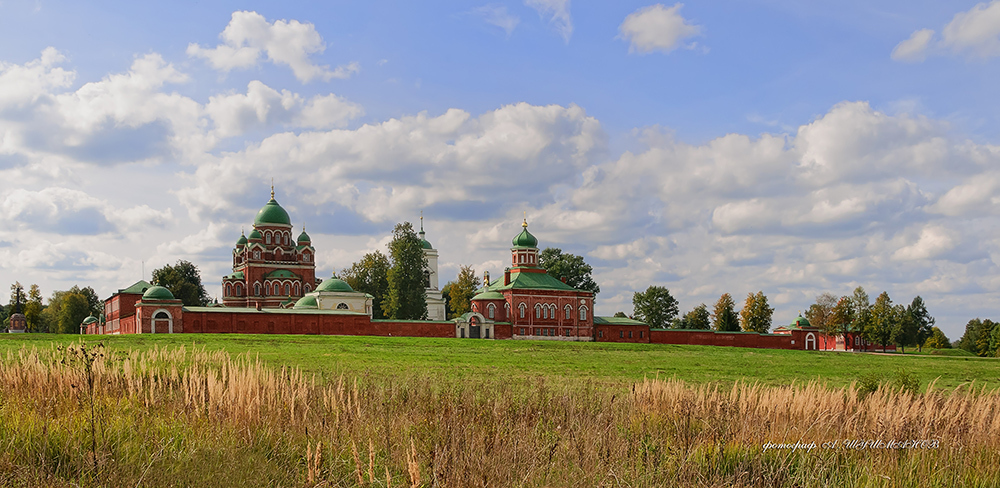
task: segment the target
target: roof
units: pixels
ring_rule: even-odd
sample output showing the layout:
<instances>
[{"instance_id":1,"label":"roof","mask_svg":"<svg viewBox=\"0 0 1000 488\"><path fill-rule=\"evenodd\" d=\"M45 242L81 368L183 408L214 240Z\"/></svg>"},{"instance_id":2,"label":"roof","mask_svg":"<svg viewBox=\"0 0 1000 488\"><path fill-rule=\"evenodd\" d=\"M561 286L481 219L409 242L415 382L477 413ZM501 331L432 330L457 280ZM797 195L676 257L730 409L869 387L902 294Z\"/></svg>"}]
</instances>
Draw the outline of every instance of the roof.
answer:
<instances>
[{"instance_id":1,"label":"roof","mask_svg":"<svg viewBox=\"0 0 1000 488\"><path fill-rule=\"evenodd\" d=\"M141 294L153 286L153 285L148 282L144 280L140 280L132 285L124 289L120 289L117 293L136 294Z\"/></svg>"},{"instance_id":2,"label":"roof","mask_svg":"<svg viewBox=\"0 0 1000 488\"><path fill-rule=\"evenodd\" d=\"M254 240L262 240L263 238L260 232L255 228L254 228L249 236L249 239Z\"/></svg>"},{"instance_id":3,"label":"roof","mask_svg":"<svg viewBox=\"0 0 1000 488\"><path fill-rule=\"evenodd\" d=\"M279 279L284 278L299 279L299 277L293 273L287 270L283 269L273 271L267 275L266 275L265 279Z\"/></svg>"},{"instance_id":4,"label":"roof","mask_svg":"<svg viewBox=\"0 0 1000 488\"><path fill-rule=\"evenodd\" d=\"M291 225L290 219L288 214L276 201L273 196L259 211L254 220L254 225L266 225L270 224L287 225Z\"/></svg>"},{"instance_id":5,"label":"roof","mask_svg":"<svg viewBox=\"0 0 1000 488\"><path fill-rule=\"evenodd\" d=\"M245 277L243 271L237 271L225 277L224 279L244 279Z\"/></svg>"},{"instance_id":6,"label":"roof","mask_svg":"<svg viewBox=\"0 0 1000 488\"><path fill-rule=\"evenodd\" d=\"M246 245L248 241L246 235L241 233L241 235L236 244L236 247L240 247Z\"/></svg>"},{"instance_id":7,"label":"roof","mask_svg":"<svg viewBox=\"0 0 1000 488\"><path fill-rule=\"evenodd\" d=\"M291 308L290 309L280 308L264 308L258 311L256 308L240 307L216 307L184 306L183 310L187 312L235 313L243 313L247 314L251 313L262 314L319 314L348 315L365 316L368 314L361 312L355 312L347 310L331 310Z\"/></svg>"},{"instance_id":8,"label":"roof","mask_svg":"<svg viewBox=\"0 0 1000 488\"><path fill-rule=\"evenodd\" d=\"M299 235L296 242L298 243L305 242L311 242L311 240L309 236L303 228L303 232Z\"/></svg>"},{"instance_id":9,"label":"roof","mask_svg":"<svg viewBox=\"0 0 1000 488\"><path fill-rule=\"evenodd\" d=\"M775 330L797 330L806 327L812 327L808 320L802 316L800 314L790 325L776 328Z\"/></svg>"},{"instance_id":10,"label":"roof","mask_svg":"<svg viewBox=\"0 0 1000 488\"><path fill-rule=\"evenodd\" d=\"M422 237L421 238L421 245L422 249L433 249L433 247L431 243Z\"/></svg>"},{"instance_id":11,"label":"roof","mask_svg":"<svg viewBox=\"0 0 1000 488\"><path fill-rule=\"evenodd\" d=\"M317 287L315 291L320 292L354 292L353 288L347 283L342 280L336 278L332 278L324 281Z\"/></svg>"},{"instance_id":12,"label":"roof","mask_svg":"<svg viewBox=\"0 0 1000 488\"><path fill-rule=\"evenodd\" d=\"M93 323L98 322L98 319L91 315L85 318L82 323L84 325L88 325Z\"/></svg>"},{"instance_id":13,"label":"roof","mask_svg":"<svg viewBox=\"0 0 1000 488\"><path fill-rule=\"evenodd\" d=\"M500 293L495 291L484 291L474 296L471 300L497 300L506 298Z\"/></svg>"},{"instance_id":14,"label":"roof","mask_svg":"<svg viewBox=\"0 0 1000 488\"><path fill-rule=\"evenodd\" d=\"M317 301L315 296L306 296L299 299L292 308L299 309L318 309Z\"/></svg>"},{"instance_id":15,"label":"roof","mask_svg":"<svg viewBox=\"0 0 1000 488\"><path fill-rule=\"evenodd\" d=\"M555 290L580 291L564 283L546 272L524 272L514 269L511 273L511 281L509 285L504 285L502 279L499 279L490 285L489 291L498 291L510 289L536 289Z\"/></svg>"},{"instance_id":16,"label":"roof","mask_svg":"<svg viewBox=\"0 0 1000 488\"><path fill-rule=\"evenodd\" d=\"M647 324L641 321L636 320L624 317L609 317L593 316L593 323L596 325L619 325L642 326Z\"/></svg>"},{"instance_id":17,"label":"roof","mask_svg":"<svg viewBox=\"0 0 1000 488\"><path fill-rule=\"evenodd\" d=\"M167 288L160 286L152 286L142 295L142 301L172 300L176 299L174 296Z\"/></svg>"}]
</instances>

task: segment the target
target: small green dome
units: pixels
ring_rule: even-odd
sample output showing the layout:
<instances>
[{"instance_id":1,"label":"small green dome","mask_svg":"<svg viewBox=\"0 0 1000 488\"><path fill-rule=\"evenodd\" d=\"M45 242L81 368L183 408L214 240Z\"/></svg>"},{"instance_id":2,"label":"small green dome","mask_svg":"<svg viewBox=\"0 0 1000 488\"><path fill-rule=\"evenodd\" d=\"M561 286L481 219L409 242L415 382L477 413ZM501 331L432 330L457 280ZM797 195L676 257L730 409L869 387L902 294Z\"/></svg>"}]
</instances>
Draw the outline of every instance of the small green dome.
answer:
<instances>
[{"instance_id":1,"label":"small green dome","mask_svg":"<svg viewBox=\"0 0 1000 488\"><path fill-rule=\"evenodd\" d=\"M293 309L317 309L318 307L317 301L315 296L306 296L301 298L294 304Z\"/></svg>"},{"instance_id":2,"label":"small green dome","mask_svg":"<svg viewBox=\"0 0 1000 488\"><path fill-rule=\"evenodd\" d=\"M270 224L291 225L290 219L288 213L277 203L273 196L259 211L254 220L254 225L266 225Z\"/></svg>"},{"instance_id":3,"label":"small green dome","mask_svg":"<svg viewBox=\"0 0 1000 488\"><path fill-rule=\"evenodd\" d=\"M793 328L812 327L807 319L800 315L789 325Z\"/></svg>"},{"instance_id":4,"label":"small green dome","mask_svg":"<svg viewBox=\"0 0 1000 488\"><path fill-rule=\"evenodd\" d=\"M506 298L501 293L494 291L485 291L474 296L471 300L500 300Z\"/></svg>"},{"instance_id":5,"label":"small green dome","mask_svg":"<svg viewBox=\"0 0 1000 488\"><path fill-rule=\"evenodd\" d=\"M175 298L173 294L166 288L161 286L152 286L142 295L142 301L174 300Z\"/></svg>"},{"instance_id":6,"label":"small green dome","mask_svg":"<svg viewBox=\"0 0 1000 488\"><path fill-rule=\"evenodd\" d=\"M522 225L523 229L521 233L516 236L512 241L513 247L524 247L533 248L537 247L538 241L532 234L528 232L526 220Z\"/></svg>"},{"instance_id":7,"label":"small green dome","mask_svg":"<svg viewBox=\"0 0 1000 488\"><path fill-rule=\"evenodd\" d=\"M431 243L425 239L421 238L421 247L424 249L433 249L433 247Z\"/></svg>"},{"instance_id":8,"label":"small green dome","mask_svg":"<svg viewBox=\"0 0 1000 488\"><path fill-rule=\"evenodd\" d=\"M84 325L88 325L93 323L98 322L98 319L91 315L84 319L82 323Z\"/></svg>"},{"instance_id":9,"label":"small green dome","mask_svg":"<svg viewBox=\"0 0 1000 488\"><path fill-rule=\"evenodd\" d=\"M273 271L267 275L266 275L265 279L299 279L299 277L290 271L282 269Z\"/></svg>"},{"instance_id":10,"label":"small green dome","mask_svg":"<svg viewBox=\"0 0 1000 488\"><path fill-rule=\"evenodd\" d=\"M311 239L304 229L303 229L302 233L298 236L297 241L299 243L307 242L311 242Z\"/></svg>"},{"instance_id":11,"label":"small green dome","mask_svg":"<svg viewBox=\"0 0 1000 488\"><path fill-rule=\"evenodd\" d=\"M354 292L353 288L349 284L342 280L335 278L331 278L322 282L316 289L317 292Z\"/></svg>"},{"instance_id":12,"label":"small green dome","mask_svg":"<svg viewBox=\"0 0 1000 488\"><path fill-rule=\"evenodd\" d=\"M245 234L241 234L241 235L237 242L236 243L236 247L240 247L245 246L248 242L247 238Z\"/></svg>"},{"instance_id":13,"label":"small green dome","mask_svg":"<svg viewBox=\"0 0 1000 488\"><path fill-rule=\"evenodd\" d=\"M263 238L260 232L255 228L254 229L249 236L250 241L251 240L262 240Z\"/></svg>"}]
</instances>

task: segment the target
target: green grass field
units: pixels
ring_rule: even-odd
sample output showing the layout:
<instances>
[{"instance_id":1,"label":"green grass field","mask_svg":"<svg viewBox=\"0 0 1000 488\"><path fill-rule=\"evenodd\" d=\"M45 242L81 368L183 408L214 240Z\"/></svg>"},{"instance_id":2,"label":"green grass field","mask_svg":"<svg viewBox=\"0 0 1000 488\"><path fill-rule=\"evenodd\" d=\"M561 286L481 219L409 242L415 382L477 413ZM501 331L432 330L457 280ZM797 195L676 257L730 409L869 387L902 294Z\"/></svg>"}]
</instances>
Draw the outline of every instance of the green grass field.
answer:
<instances>
[{"instance_id":1,"label":"green grass field","mask_svg":"<svg viewBox=\"0 0 1000 488\"><path fill-rule=\"evenodd\" d=\"M502 376L519 379L545 377L548 381L577 383L581 380L605 384L630 384L645 377L675 378L694 383L747 381L773 385L818 381L834 387L844 386L868 373L892 373L901 369L915 374L923 387L935 380L937 388L952 388L969 383L988 388L1000 388L1000 361L988 358L900 354L887 355L832 352L814 352L699 346L528 341L502 341L344 336L277 335L179 335L86 336L86 342L103 342L111 351L184 346L226 351L232 354L252 354L271 365L295 367L324 379L342 375L384 377L423 375L451 378ZM33 334L16 335L0 334L0 354L16 351L25 345L47 348L79 341L82 337Z\"/></svg>"}]
</instances>

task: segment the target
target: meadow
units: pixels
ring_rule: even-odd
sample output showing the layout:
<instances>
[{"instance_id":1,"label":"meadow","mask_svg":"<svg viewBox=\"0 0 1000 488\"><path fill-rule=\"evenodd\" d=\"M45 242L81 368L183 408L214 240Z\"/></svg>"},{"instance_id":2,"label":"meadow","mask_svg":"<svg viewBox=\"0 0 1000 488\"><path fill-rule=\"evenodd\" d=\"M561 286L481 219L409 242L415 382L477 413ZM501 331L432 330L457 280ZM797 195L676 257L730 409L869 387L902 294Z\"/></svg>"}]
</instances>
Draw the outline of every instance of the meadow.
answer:
<instances>
[{"instance_id":1,"label":"meadow","mask_svg":"<svg viewBox=\"0 0 1000 488\"><path fill-rule=\"evenodd\" d=\"M1000 481L1000 394L996 359L905 355L866 355L701 347L305 336L179 336L87 337L23 336L0 341L0 486L454 486L999 486ZM918 389L854 382L868 372L914 369ZM850 444L848 440L922 441L913 445L881 446ZM797 443L805 448L763 446Z\"/></svg>"},{"instance_id":2,"label":"meadow","mask_svg":"<svg viewBox=\"0 0 1000 488\"><path fill-rule=\"evenodd\" d=\"M911 372L925 386L935 380L939 388L951 388L970 383L991 388L1000 387L1000 360L962 356L954 357L908 354L891 355L754 349L703 346L560 342L552 341L498 341L356 336L187 334L171 335L140 335L87 337L86 342L104 344L110 351L147 350L157 347L187 347L238 354L249 354L274 367L296 368L323 381L343 375L366 375L374 377L389 377L406 372L418 372L431 376L453 379L496 377L530 379L542 377L551 382L579 383L583 381L628 386L645 378L678 379L697 384L714 383L729 385L737 381L747 381L776 386L815 381L833 387L844 387L870 371L893 372L900 370ZM0 356L25 345L49 348L79 341L79 335L0 335Z\"/></svg>"}]
</instances>

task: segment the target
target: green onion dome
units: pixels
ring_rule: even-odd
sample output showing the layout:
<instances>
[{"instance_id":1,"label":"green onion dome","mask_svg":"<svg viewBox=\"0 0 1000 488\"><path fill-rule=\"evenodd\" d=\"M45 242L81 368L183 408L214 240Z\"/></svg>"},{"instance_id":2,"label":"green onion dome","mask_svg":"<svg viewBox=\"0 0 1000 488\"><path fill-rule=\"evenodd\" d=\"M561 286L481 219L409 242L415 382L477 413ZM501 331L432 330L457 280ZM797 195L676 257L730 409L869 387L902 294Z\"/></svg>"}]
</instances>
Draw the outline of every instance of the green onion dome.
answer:
<instances>
[{"instance_id":1,"label":"green onion dome","mask_svg":"<svg viewBox=\"0 0 1000 488\"><path fill-rule=\"evenodd\" d=\"M809 327L811 326L808 320L800 315L790 324L790 328L796 328Z\"/></svg>"},{"instance_id":2,"label":"green onion dome","mask_svg":"<svg viewBox=\"0 0 1000 488\"><path fill-rule=\"evenodd\" d=\"M288 214L278 203L274 198L274 191L272 185L271 198L260 210L256 216L254 222L255 225L292 225Z\"/></svg>"},{"instance_id":3,"label":"green onion dome","mask_svg":"<svg viewBox=\"0 0 1000 488\"><path fill-rule=\"evenodd\" d=\"M324 280L316 289L317 292L354 292L353 288L349 284L342 280L335 278Z\"/></svg>"},{"instance_id":4,"label":"green onion dome","mask_svg":"<svg viewBox=\"0 0 1000 488\"><path fill-rule=\"evenodd\" d=\"M98 319L91 315L92 316L89 316L82 321L83 325L88 325L93 323L98 322Z\"/></svg>"},{"instance_id":5,"label":"green onion dome","mask_svg":"<svg viewBox=\"0 0 1000 488\"><path fill-rule=\"evenodd\" d=\"M241 234L241 235L237 242L236 243L236 247L241 247L245 246L248 242L247 238L245 234Z\"/></svg>"},{"instance_id":6,"label":"green onion dome","mask_svg":"<svg viewBox=\"0 0 1000 488\"><path fill-rule=\"evenodd\" d=\"M175 298L173 294L166 288L161 286L151 286L142 296L142 301L174 300Z\"/></svg>"},{"instance_id":7,"label":"green onion dome","mask_svg":"<svg viewBox=\"0 0 1000 488\"><path fill-rule=\"evenodd\" d=\"M306 233L305 229L303 229L302 233L298 236L297 241L299 243L311 242L311 240L310 236Z\"/></svg>"},{"instance_id":8,"label":"green onion dome","mask_svg":"<svg viewBox=\"0 0 1000 488\"><path fill-rule=\"evenodd\" d=\"M512 241L513 247L524 247L533 248L537 247L538 241L533 235L528 232L526 220L522 224L523 229L521 233L516 236Z\"/></svg>"},{"instance_id":9,"label":"green onion dome","mask_svg":"<svg viewBox=\"0 0 1000 488\"><path fill-rule=\"evenodd\" d=\"M259 241L263 239L263 238L260 232L255 228L254 229L249 236L249 240L257 240Z\"/></svg>"}]
</instances>

